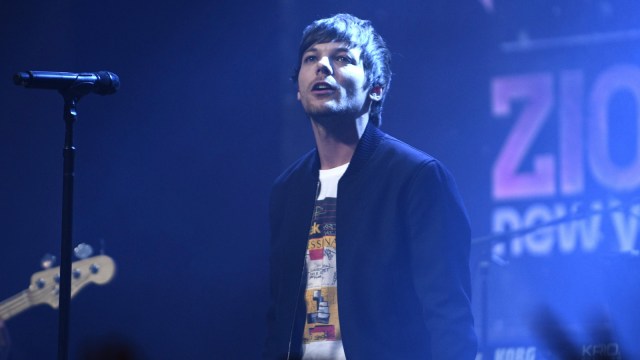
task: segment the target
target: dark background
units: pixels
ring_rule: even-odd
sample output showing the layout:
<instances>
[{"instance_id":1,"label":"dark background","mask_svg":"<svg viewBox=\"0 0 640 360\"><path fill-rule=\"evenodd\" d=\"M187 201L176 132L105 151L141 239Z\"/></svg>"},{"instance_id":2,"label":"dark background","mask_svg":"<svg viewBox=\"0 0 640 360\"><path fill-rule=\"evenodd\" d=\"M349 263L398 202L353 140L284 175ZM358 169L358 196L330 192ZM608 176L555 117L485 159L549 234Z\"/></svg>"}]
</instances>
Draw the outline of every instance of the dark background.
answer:
<instances>
[{"instance_id":1,"label":"dark background","mask_svg":"<svg viewBox=\"0 0 640 360\"><path fill-rule=\"evenodd\" d=\"M474 238L490 233L491 167L510 126L493 123L489 88L492 76L521 72L554 71L577 66L593 72L615 61L638 63L637 38L610 45L621 51L609 52L589 44L578 46L579 58L571 46L536 52L505 53L500 45L525 38L562 37L606 31L633 30L640 9L631 1L483 1L341 1L305 2L288 0L151 2L53 0L0 1L0 227L0 300L26 289L45 252L59 257L63 143L62 98L54 91L21 89L10 82L14 72L27 70L82 71L110 70L118 74L123 86L112 96L89 95L79 102L75 138L77 150L74 220L74 244L84 242L114 258L118 274L108 285L84 288L71 302L71 358L81 358L86 351L108 345L127 348L139 359L258 359L265 332L268 254L267 198L272 181L288 164L314 145L308 122L295 99L295 89L290 80L302 28L315 19L346 11L371 20L392 49L394 77L383 115L383 130L440 158L455 175L471 216ZM531 274L542 268L551 273L584 262L581 257L530 259L490 272L496 277L489 290L491 316L483 315L481 277L477 270L487 246L475 245L471 265L474 277L474 307L481 336L483 323L489 325L488 340L495 344L525 344L534 342L530 329L533 305L558 303L551 295L558 277ZM53 359L57 350L57 312L46 306L37 306L9 320L13 359ZM616 292L637 299L628 282L609 284ZM549 282L549 289L525 296L525 291ZM585 277L577 271L566 273L563 282ZM632 263L617 274L632 274L637 264ZM561 301L556 310L562 313L572 306ZM575 298L589 285L575 286ZM580 320L573 320L566 327L581 327ZM545 136L536 146L546 149Z\"/></svg>"}]
</instances>

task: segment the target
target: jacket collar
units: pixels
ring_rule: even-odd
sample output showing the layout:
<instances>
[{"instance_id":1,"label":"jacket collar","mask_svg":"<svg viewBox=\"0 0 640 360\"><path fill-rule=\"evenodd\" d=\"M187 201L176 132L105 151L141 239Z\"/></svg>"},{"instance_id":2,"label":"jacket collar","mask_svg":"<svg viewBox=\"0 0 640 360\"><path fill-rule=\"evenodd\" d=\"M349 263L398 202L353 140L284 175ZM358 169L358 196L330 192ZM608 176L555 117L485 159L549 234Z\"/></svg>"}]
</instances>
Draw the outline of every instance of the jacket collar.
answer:
<instances>
[{"instance_id":1,"label":"jacket collar","mask_svg":"<svg viewBox=\"0 0 640 360\"><path fill-rule=\"evenodd\" d=\"M343 177L348 177L356 175L366 164L369 159L370 159L385 136L385 133L381 131L378 127L369 122L366 127L364 132L359 141L348 168ZM320 161L318 152L316 147L310 170L312 175L317 179L319 175Z\"/></svg>"}]
</instances>

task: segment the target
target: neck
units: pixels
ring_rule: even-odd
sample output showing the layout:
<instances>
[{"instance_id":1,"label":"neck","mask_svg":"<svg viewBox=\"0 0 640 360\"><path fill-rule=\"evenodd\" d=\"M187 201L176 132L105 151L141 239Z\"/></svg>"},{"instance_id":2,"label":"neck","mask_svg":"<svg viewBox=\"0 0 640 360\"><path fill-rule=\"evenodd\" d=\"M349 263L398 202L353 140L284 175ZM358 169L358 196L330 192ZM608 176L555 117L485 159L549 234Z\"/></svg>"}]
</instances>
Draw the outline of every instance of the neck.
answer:
<instances>
[{"instance_id":1,"label":"neck","mask_svg":"<svg viewBox=\"0 0 640 360\"><path fill-rule=\"evenodd\" d=\"M366 113L355 119L342 119L334 118L321 120L311 119L312 127L320 159L320 168L323 170L330 169L350 162L359 141L368 123L368 113Z\"/></svg>"}]
</instances>

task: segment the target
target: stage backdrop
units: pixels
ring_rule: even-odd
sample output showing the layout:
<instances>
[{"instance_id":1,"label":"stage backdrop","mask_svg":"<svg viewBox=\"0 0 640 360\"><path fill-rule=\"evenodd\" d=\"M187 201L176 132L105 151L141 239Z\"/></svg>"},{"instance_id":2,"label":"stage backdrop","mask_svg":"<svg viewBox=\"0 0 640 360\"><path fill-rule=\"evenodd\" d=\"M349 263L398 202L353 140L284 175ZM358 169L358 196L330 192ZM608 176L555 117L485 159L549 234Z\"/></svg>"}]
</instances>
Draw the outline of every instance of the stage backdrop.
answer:
<instances>
[{"instance_id":1,"label":"stage backdrop","mask_svg":"<svg viewBox=\"0 0 640 360\"><path fill-rule=\"evenodd\" d=\"M317 3L289 1L190 1L183 3L84 2L65 0L44 3L29 0L0 3L0 76L0 141L2 240L0 247L0 301L26 288L46 252L59 257L63 138L62 99L55 91L22 89L11 84L12 73L24 70L90 71L109 70L119 74L123 87L112 96L87 95L78 105L74 244L87 243L115 260L116 273L111 283L84 287L72 301L71 348L73 358L83 359L93 351L122 350L136 359L258 359L265 329L268 234L266 212L269 186L280 171L314 145L309 124L296 100L290 77L302 28L316 18L347 11L371 20L392 49L394 77L383 115L383 130L441 159L455 175L469 211L474 239L471 262L477 330L486 359L555 359L572 352L584 358L638 356L638 233L640 170L640 52L639 6L634 1L548 2L487 0L443 1L326 1ZM55 358L57 336L57 311L38 305L6 321L12 340L12 360Z\"/></svg>"}]
</instances>

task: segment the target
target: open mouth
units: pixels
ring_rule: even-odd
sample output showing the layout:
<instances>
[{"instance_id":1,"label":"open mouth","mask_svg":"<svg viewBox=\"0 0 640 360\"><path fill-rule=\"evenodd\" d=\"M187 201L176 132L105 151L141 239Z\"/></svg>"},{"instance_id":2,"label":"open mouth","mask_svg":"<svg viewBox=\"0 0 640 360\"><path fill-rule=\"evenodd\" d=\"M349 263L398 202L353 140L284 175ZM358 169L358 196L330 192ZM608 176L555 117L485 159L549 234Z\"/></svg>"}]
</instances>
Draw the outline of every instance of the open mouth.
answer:
<instances>
[{"instance_id":1,"label":"open mouth","mask_svg":"<svg viewBox=\"0 0 640 360\"><path fill-rule=\"evenodd\" d=\"M332 92L334 91L334 87L329 84L330 83L323 82L319 82L313 85L311 90L315 93L325 93Z\"/></svg>"}]
</instances>

